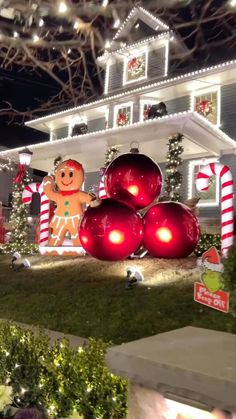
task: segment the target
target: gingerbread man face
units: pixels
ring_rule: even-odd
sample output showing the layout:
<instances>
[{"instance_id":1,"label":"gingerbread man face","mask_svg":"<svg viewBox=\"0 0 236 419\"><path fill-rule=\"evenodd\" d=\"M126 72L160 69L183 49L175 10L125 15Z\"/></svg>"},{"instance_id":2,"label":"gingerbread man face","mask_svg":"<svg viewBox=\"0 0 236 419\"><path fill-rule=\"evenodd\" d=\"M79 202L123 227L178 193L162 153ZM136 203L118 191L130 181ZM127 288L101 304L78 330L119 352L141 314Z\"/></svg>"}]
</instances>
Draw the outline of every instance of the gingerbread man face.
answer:
<instances>
[{"instance_id":1,"label":"gingerbread man face","mask_svg":"<svg viewBox=\"0 0 236 419\"><path fill-rule=\"evenodd\" d=\"M84 179L84 172L83 168L81 164L73 160L67 160L60 164L57 168L55 172L55 180L58 187L60 191L66 191L79 190L81 187L83 183Z\"/></svg>"}]
</instances>

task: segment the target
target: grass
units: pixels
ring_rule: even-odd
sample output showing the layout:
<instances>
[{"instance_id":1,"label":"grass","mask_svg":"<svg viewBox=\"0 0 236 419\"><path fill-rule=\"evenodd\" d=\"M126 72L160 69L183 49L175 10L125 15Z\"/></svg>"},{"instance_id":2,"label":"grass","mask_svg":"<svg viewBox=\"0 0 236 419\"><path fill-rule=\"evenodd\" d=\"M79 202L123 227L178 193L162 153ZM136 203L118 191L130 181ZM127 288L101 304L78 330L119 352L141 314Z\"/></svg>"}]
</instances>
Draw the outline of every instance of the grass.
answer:
<instances>
[{"instance_id":1,"label":"grass","mask_svg":"<svg viewBox=\"0 0 236 419\"><path fill-rule=\"evenodd\" d=\"M10 257L0 255L0 317L30 324L41 325L50 329L85 337L101 338L106 341L111 341L116 344L190 325L236 333L236 319L193 302L193 281L199 278L199 272L195 269L196 259L192 258L175 261L167 261L148 258L143 260L111 263L97 261L89 257L69 259L65 258L50 258L38 256L31 258L32 269L22 271L17 273L10 269ZM131 290L125 290L125 268L130 265L137 265L144 272L145 282Z\"/></svg>"}]
</instances>

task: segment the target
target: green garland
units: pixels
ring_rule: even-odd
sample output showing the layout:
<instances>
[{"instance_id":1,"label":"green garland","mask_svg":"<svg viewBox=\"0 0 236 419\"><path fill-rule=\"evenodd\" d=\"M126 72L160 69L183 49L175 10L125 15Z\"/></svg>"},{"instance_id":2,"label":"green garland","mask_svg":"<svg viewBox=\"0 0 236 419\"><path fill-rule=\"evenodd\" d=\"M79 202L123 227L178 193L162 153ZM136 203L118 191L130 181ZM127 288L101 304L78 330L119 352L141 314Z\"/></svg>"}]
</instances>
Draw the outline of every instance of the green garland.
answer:
<instances>
[{"instance_id":1,"label":"green garland","mask_svg":"<svg viewBox=\"0 0 236 419\"><path fill-rule=\"evenodd\" d=\"M100 341L90 340L86 346L75 349L71 348L67 340L57 341L51 346L49 340L43 333L36 335L31 331L26 330L12 324L0 322L0 385L6 385L12 387L12 397L11 408L23 409L33 405L43 408L50 418L64 418L80 416L85 419L98 419L126 418L127 384L126 380L111 374L105 364L105 355L108 345ZM2 406L1 393L0 391L0 406Z\"/></svg>"},{"instance_id":2,"label":"green garland","mask_svg":"<svg viewBox=\"0 0 236 419\"><path fill-rule=\"evenodd\" d=\"M10 243L2 246L1 249L4 253L10 253L19 252L23 254L31 254L35 252L36 248L35 244L28 243L27 238L27 222L28 210L26 205L22 201L22 194L25 186L32 182L32 178L31 177L28 168L24 177L21 183L13 183L12 196L12 210L10 220L12 227L12 232L11 236Z\"/></svg>"},{"instance_id":3,"label":"green garland","mask_svg":"<svg viewBox=\"0 0 236 419\"><path fill-rule=\"evenodd\" d=\"M116 146L111 146L110 148L109 146L106 152L104 166L106 169L112 161L116 158L119 153L119 148Z\"/></svg>"},{"instance_id":4,"label":"green garland","mask_svg":"<svg viewBox=\"0 0 236 419\"><path fill-rule=\"evenodd\" d=\"M195 255L198 257L199 257L206 251L207 251L210 247L215 246L219 252L221 249L221 238L220 234L202 234L196 247L194 251Z\"/></svg>"},{"instance_id":5,"label":"green garland","mask_svg":"<svg viewBox=\"0 0 236 419\"><path fill-rule=\"evenodd\" d=\"M184 149L182 145L183 135L179 133L169 138L168 147L167 157L166 170L166 175L165 180L166 184L165 191L169 199L173 201L181 201L181 197L178 191L181 186L182 182L182 174L179 170L179 166L181 166L182 162L181 154L183 153Z\"/></svg>"}]
</instances>

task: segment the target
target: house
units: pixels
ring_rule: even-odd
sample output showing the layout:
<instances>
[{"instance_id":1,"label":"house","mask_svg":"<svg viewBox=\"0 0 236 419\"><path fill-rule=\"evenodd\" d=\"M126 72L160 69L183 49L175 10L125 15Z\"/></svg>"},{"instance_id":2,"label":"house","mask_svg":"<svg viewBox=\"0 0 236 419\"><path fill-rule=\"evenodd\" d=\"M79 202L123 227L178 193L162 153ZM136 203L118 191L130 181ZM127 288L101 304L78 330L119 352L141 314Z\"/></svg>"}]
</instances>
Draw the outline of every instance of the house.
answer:
<instances>
[{"instance_id":1,"label":"house","mask_svg":"<svg viewBox=\"0 0 236 419\"><path fill-rule=\"evenodd\" d=\"M196 195L195 176L202 164L219 160L228 165L236 176L236 60L226 62L181 74L175 74L172 64L174 56L184 54L186 48L178 37L166 24L143 8L138 6L133 8L115 35L108 49L96 61L104 69L105 75L103 96L91 102L27 122L27 126L48 134L48 141L32 145L28 148L33 152L32 167L47 172L52 170L54 158L60 155L64 158L73 158L82 162L86 172L85 190L99 182L99 170L103 165L105 153L108 146L115 145L121 146L121 152L128 152L132 141L138 141L140 151L153 158L164 171L167 151L166 145L169 136L179 133L184 135L183 144L184 148L182 169L183 175L183 183L180 191L185 200ZM218 180L212 182L209 192L202 194L199 205L201 218L218 219L220 212L220 186ZM164 102L168 111L168 115L155 119L147 119L148 109L159 102ZM0 157L17 160L17 155L21 147L0 152Z\"/></svg>"}]
</instances>

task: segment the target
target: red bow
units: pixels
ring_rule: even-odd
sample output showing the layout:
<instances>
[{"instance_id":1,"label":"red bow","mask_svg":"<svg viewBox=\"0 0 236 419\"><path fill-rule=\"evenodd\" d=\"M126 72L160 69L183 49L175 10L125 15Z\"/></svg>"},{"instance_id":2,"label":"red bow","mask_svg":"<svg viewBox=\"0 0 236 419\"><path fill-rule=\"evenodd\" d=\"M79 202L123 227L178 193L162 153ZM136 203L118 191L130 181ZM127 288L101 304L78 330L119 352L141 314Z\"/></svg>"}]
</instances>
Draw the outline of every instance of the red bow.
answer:
<instances>
[{"instance_id":1,"label":"red bow","mask_svg":"<svg viewBox=\"0 0 236 419\"><path fill-rule=\"evenodd\" d=\"M137 64L137 58L135 57L131 59L128 63L128 67L129 69L133 69Z\"/></svg>"},{"instance_id":2,"label":"red bow","mask_svg":"<svg viewBox=\"0 0 236 419\"><path fill-rule=\"evenodd\" d=\"M16 175L13 180L15 182L13 183L20 184L22 182L24 177L26 173L26 165L24 164L19 164L18 167L18 171Z\"/></svg>"}]
</instances>

